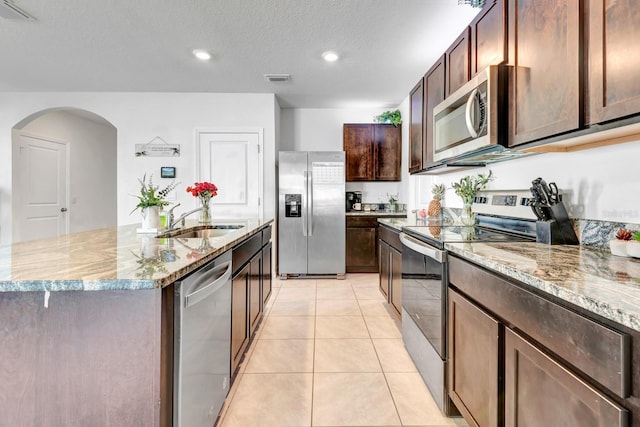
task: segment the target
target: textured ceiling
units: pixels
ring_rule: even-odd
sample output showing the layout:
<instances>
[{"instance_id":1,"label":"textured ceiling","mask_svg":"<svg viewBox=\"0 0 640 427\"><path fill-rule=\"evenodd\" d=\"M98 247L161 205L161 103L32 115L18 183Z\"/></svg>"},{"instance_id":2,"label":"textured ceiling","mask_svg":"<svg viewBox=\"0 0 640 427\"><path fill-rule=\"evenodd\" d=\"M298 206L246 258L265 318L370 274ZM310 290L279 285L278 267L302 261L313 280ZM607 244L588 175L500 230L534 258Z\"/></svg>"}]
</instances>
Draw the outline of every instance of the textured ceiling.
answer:
<instances>
[{"instance_id":1,"label":"textured ceiling","mask_svg":"<svg viewBox=\"0 0 640 427\"><path fill-rule=\"evenodd\" d=\"M14 21L0 18L0 91L111 91L275 93L283 107L310 108L391 107L399 104L427 69L472 19L478 10L458 5L456 0L172 0L105 1L101 0L15 0L16 4L35 17L36 21ZM287 83L267 83L262 75L268 73L290 73L291 81ZM190 55L194 48L208 49L214 56L207 64L197 61ZM321 52L333 49L341 54L340 62L329 64L321 60Z\"/></svg>"}]
</instances>

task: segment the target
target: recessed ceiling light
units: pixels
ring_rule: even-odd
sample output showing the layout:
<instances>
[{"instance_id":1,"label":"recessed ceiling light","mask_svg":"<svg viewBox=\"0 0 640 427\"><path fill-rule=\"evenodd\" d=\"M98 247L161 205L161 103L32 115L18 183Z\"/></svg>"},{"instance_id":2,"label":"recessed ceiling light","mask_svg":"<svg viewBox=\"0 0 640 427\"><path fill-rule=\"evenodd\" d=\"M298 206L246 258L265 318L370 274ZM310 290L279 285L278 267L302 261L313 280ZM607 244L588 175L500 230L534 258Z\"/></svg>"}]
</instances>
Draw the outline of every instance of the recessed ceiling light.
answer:
<instances>
[{"instance_id":1,"label":"recessed ceiling light","mask_svg":"<svg viewBox=\"0 0 640 427\"><path fill-rule=\"evenodd\" d=\"M198 59L203 61L207 61L211 59L211 55L208 51L201 49L196 49L192 51L193 55Z\"/></svg>"},{"instance_id":2,"label":"recessed ceiling light","mask_svg":"<svg viewBox=\"0 0 640 427\"><path fill-rule=\"evenodd\" d=\"M336 52L332 51L327 51L322 54L322 56L326 62L334 62L338 60L339 58L338 54Z\"/></svg>"}]
</instances>

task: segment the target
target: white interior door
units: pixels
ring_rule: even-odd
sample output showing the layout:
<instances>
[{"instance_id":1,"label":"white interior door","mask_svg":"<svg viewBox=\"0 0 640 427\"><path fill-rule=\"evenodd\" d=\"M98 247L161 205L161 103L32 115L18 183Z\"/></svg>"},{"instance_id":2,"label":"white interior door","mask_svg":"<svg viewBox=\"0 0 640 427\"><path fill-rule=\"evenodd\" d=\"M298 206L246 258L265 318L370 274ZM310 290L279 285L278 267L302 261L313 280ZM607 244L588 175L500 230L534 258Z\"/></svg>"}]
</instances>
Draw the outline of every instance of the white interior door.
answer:
<instances>
[{"instance_id":1,"label":"white interior door","mask_svg":"<svg viewBox=\"0 0 640 427\"><path fill-rule=\"evenodd\" d=\"M68 233L67 195L68 191L67 184L68 169L67 150L66 143L26 134L21 134L19 151L20 179L15 194L19 195L19 201L20 211L18 216L14 236L14 241L38 239L56 236Z\"/></svg>"},{"instance_id":2,"label":"white interior door","mask_svg":"<svg viewBox=\"0 0 640 427\"><path fill-rule=\"evenodd\" d=\"M261 132L242 132L208 131L198 133L198 149L199 181L208 181L214 183L218 188L218 195L212 199L211 208L213 218L263 218L263 183L262 136Z\"/></svg>"}]
</instances>

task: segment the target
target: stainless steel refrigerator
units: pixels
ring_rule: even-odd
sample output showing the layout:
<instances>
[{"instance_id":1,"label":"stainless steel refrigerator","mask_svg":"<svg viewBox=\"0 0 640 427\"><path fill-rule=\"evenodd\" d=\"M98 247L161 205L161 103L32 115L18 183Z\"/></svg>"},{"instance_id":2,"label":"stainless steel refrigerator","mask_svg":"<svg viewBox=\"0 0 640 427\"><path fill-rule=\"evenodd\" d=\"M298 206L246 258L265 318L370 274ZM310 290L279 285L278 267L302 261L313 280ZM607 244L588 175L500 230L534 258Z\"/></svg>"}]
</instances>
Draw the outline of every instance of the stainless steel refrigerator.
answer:
<instances>
[{"instance_id":1,"label":"stainless steel refrigerator","mask_svg":"<svg viewBox=\"0 0 640 427\"><path fill-rule=\"evenodd\" d=\"M278 263L280 276L333 275L344 278L345 270L345 152L305 152L281 151L279 155L279 204L278 227Z\"/></svg>"}]
</instances>

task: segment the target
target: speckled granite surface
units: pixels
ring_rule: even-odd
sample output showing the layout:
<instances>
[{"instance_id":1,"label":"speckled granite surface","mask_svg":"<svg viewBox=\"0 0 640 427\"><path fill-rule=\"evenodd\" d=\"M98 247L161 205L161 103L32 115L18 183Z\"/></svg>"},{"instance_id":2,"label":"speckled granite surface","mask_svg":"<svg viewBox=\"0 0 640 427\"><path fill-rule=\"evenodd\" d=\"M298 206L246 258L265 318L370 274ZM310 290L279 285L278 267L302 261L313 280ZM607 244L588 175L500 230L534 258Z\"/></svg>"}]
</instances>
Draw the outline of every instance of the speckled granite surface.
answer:
<instances>
[{"instance_id":1,"label":"speckled granite surface","mask_svg":"<svg viewBox=\"0 0 640 427\"><path fill-rule=\"evenodd\" d=\"M131 225L101 229L71 234L55 238L24 242L0 247L0 292L21 291L114 290L128 290L156 288L166 286L204 264L248 237L258 232L273 222L273 220L235 220L214 220L214 224L242 224L244 228L222 236L208 239L196 238L172 238L158 239L153 235L136 233L137 225ZM197 226L197 222L187 222L187 227Z\"/></svg>"},{"instance_id":2,"label":"speckled granite surface","mask_svg":"<svg viewBox=\"0 0 640 427\"><path fill-rule=\"evenodd\" d=\"M416 226L416 220L414 215L413 218L379 218L378 223L386 225L398 231L402 231L402 227L412 226Z\"/></svg>"},{"instance_id":3,"label":"speckled granite surface","mask_svg":"<svg viewBox=\"0 0 640 427\"><path fill-rule=\"evenodd\" d=\"M406 217L408 212L397 212L375 211L349 211L351 212L346 212L346 216L370 216L377 217L381 216L392 217Z\"/></svg>"},{"instance_id":4,"label":"speckled granite surface","mask_svg":"<svg viewBox=\"0 0 640 427\"><path fill-rule=\"evenodd\" d=\"M535 243L453 243L444 245L447 250L480 265L567 301L603 317L631 328L640 332L640 259L636 259L613 256L608 251L593 249L582 246L552 246Z\"/></svg>"}]
</instances>

